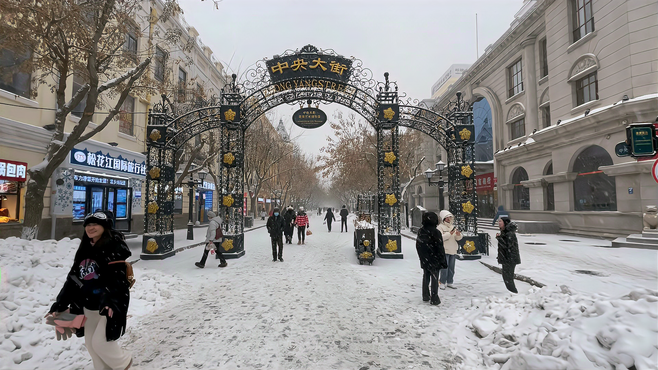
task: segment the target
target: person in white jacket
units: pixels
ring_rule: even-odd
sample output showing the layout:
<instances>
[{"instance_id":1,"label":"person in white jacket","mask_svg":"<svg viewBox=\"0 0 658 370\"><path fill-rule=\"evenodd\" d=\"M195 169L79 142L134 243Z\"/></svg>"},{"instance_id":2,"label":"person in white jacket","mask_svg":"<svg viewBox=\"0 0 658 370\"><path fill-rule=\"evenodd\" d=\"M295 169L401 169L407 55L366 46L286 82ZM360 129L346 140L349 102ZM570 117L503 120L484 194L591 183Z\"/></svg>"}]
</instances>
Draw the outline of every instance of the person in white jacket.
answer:
<instances>
[{"instance_id":1,"label":"person in white jacket","mask_svg":"<svg viewBox=\"0 0 658 370\"><path fill-rule=\"evenodd\" d=\"M221 251L220 244L223 240L223 234L221 233L221 227L222 221L221 217L217 216L213 211L208 211L207 214L210 219L205 242L206 244L202 258L200 262L196 262L195 265L200 268L204 268L207 257L210 250L214 249L220 261L219 267L226 267L227 263ZM220 232L217 232L218 228Z\"/></svg>"},{"instance_id":2,"label":"person in white jacket","mask_svg":"<svg viewBox=\"0 0 658 370\"><path fill-rule=\"evenodd\" d=\"M440 282L440 289L444 290L448 287L453 289L457 288L453 285L454 279L456 255L458 250L458 241L462 239L463 236L460 230L453 225L454 216L448 210L442 210L439 215L442 222L439 224L438 228L442 235L448 269L441 269L439 278Z\"/></svg>"}]
</instances>

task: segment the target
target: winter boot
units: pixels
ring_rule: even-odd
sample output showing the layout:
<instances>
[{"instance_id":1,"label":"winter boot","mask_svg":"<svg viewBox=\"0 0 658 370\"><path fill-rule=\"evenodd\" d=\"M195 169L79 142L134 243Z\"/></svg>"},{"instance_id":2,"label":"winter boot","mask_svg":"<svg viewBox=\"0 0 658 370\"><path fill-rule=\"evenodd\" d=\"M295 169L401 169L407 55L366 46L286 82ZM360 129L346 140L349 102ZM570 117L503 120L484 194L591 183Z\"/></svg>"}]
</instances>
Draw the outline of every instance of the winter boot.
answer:
<instances>
[{"instance_id":1,"label":"winter boot","mask_svg":"<svg viewBox=\"0 0 658 370\"><path fill-rule=\"evenodd\" d=\"M284 261L282 257L279 257L279 261L281 262L285 262Z\"/></svg>"},{"instance_id":2,"label":"winter boot","mask_svg":"<svg viewBox=\"0 0 658 370\"><path fill-rule=\"evenodd\" d=\"M205 267L204 264L200 263L201 262L196 262L195 265L196 266L199 268L203 268Z\"/></svg>"},{"instance_id":3,"label":"winter boot","mask_svg":"<svg viewBox=\"0 0 658 370\"><path fill-rule=\"evenodd\" d=\"M434 297L433 296L430 302L431 305L439 305L441 302L439 297L437 296Z\"/></svg>"},{"instance_id":4,"label":"winter boot","mask_svg":"<svg viewBox=\"0 0 658 370\"><path fill-rule=\"evenodd\" d=\"M222 268L227 266L227 262L226 261L222 261L218 266L218 267Z\"/></svg>"}]
</instances>

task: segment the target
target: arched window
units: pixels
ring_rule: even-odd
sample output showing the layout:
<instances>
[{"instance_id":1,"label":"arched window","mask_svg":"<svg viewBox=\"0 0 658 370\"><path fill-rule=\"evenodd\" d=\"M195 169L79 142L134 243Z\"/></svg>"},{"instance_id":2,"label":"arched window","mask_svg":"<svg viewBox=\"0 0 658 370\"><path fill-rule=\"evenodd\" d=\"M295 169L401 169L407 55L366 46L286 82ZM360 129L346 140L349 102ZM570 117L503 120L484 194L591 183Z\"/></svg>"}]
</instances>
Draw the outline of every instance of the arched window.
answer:
<instances>
[{"instance_id":1,"label":"arched window","mask_svg":"<svg viewBox=\"0 0 658 370\"><path fill-rule=\"evenodd\" d=\"M545 200L544 204L545 210L550 211L555 210L554 187L554 183L547 183L545 190ZM544 175L552 175L553 171L552 160L546 170Z\"/></svg>"},{"instance_id":2,"label":"arched window","mask_svg":"<svg viewBox=\"0 0 658 370\"><path fill-rule=\"evenodd\" d=\"M525 169L520 166L514 173L512 177L512 183L514 184L513 195L513 200L512 209L517 210L530 210L530 196L529 189L522 185L521 182L529 179L527 173Z\"/></svg>"},{"instance_id":3,"label":"arched window","mask_svg":"<svg viewBox=\"0 0 658 370\"><path fill-rule=\"evenodd\" d=\"M601 171L599 167L613 164L611 157L604 149L598 146L590 146L578 155L573 165L573 172L579 173L574 181L574 199L575 203L574 207L576 211L616 211L616 190L614 177L608 176Z\"/></svg>"}]
</instances>

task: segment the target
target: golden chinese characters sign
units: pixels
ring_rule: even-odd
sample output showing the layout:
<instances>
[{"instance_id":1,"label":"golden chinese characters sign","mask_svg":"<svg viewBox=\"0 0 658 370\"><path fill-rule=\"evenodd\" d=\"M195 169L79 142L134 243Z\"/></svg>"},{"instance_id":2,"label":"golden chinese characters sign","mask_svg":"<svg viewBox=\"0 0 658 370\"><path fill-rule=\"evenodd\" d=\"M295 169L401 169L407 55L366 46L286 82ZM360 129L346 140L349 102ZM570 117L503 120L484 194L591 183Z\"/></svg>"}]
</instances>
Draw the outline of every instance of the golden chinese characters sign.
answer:
<instances>
[{"instance_id":1,"label":"golden chinese characters sign","mask_svg":"<svg viewBox=\"0 0 658 370\"><path fill-rule=\"evenodd\" d=\"M283 81L294 79L302 79L314 78L324 80L331 80L345 83L349 80L352 64L352 60L336 55L326 55L315 52L302 52L282 57L276 57L265 62L273 85ZM326 88L331 88L327 85Z\"/></svg>"}]
</instances>

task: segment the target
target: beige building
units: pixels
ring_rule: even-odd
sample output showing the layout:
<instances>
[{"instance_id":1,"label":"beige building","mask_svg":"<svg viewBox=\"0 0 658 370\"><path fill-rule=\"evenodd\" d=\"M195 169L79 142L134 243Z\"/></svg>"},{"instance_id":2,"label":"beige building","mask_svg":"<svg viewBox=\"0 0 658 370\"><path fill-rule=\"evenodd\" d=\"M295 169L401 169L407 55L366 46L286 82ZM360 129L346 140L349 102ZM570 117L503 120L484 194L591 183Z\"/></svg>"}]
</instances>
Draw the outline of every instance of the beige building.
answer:
<instances>
[{"instance_id":1,"label":"beige building","mask_svg":"<svg viewBox=\"0 0 658 370\"><path fill-rule=\"evenodd\" d=\"M587 235L604 236L627 235L642 229L641 217L644 206L658 204L658 186L649 172L655 160L636 160L630 157L617 157L614 146L626 139L626 127L633 123L657 121L658 110L658 2L651 0L610 1L606 0L525 0L509 29L436 101L436 106L445 106L460 90L470 102L486 101L491 113L497 199L527 231L557 231Z\"/></svg>"},{"instance_id":2,"label":"beige building","mask_svg":"<svg viewBox=\"0 0 658 370\"><path fill-rule=\"evenodd\" d=\"M77 145L55 173L44 198L43 219L38 239L59 238L70 235L80 235L83 218L88 213L97 209L111 209L116 217L116 227L127 233L143 233L143 202L146 164L145 129L149 107L161 98L129 96L119 117L93 138ZM46 148L52 137L49 127L55 120L55 97L46 86L33 84L29 75L5 67L0 84L0 210L0 237L20 236L24 211L24 201L26 178L25 169L39 164L43 159ZM162 12L163 1L144 1L134 20L135 26L144 31L141 35L127 34L124 49L141 57L149 54L154 57L148 72L154 79L175 84L179 83L186 88L202 88L207 95L218 94L225 81L221 64L214 58L210 49L202 44L195 29L186 24L181 16L171 17L165 22L159 22L149 25L149 10L156 15ZM180 32L182 40L187 40L187 48L174 47L163 41L167 31ZM68 118L65 131L69 133L77 123L82 112L75 110ZM73 76L68 83L67 99L84 82ZM104 118L106 107L97 109L88 131ZM0 50L0 58L9 63L16 60L10 50ZM31 98L30 91L37 89L36 99ZM11 167L12 177L2 170ZM181 209L187 210L187 197Z\"/></svg>"}]
</instances>

